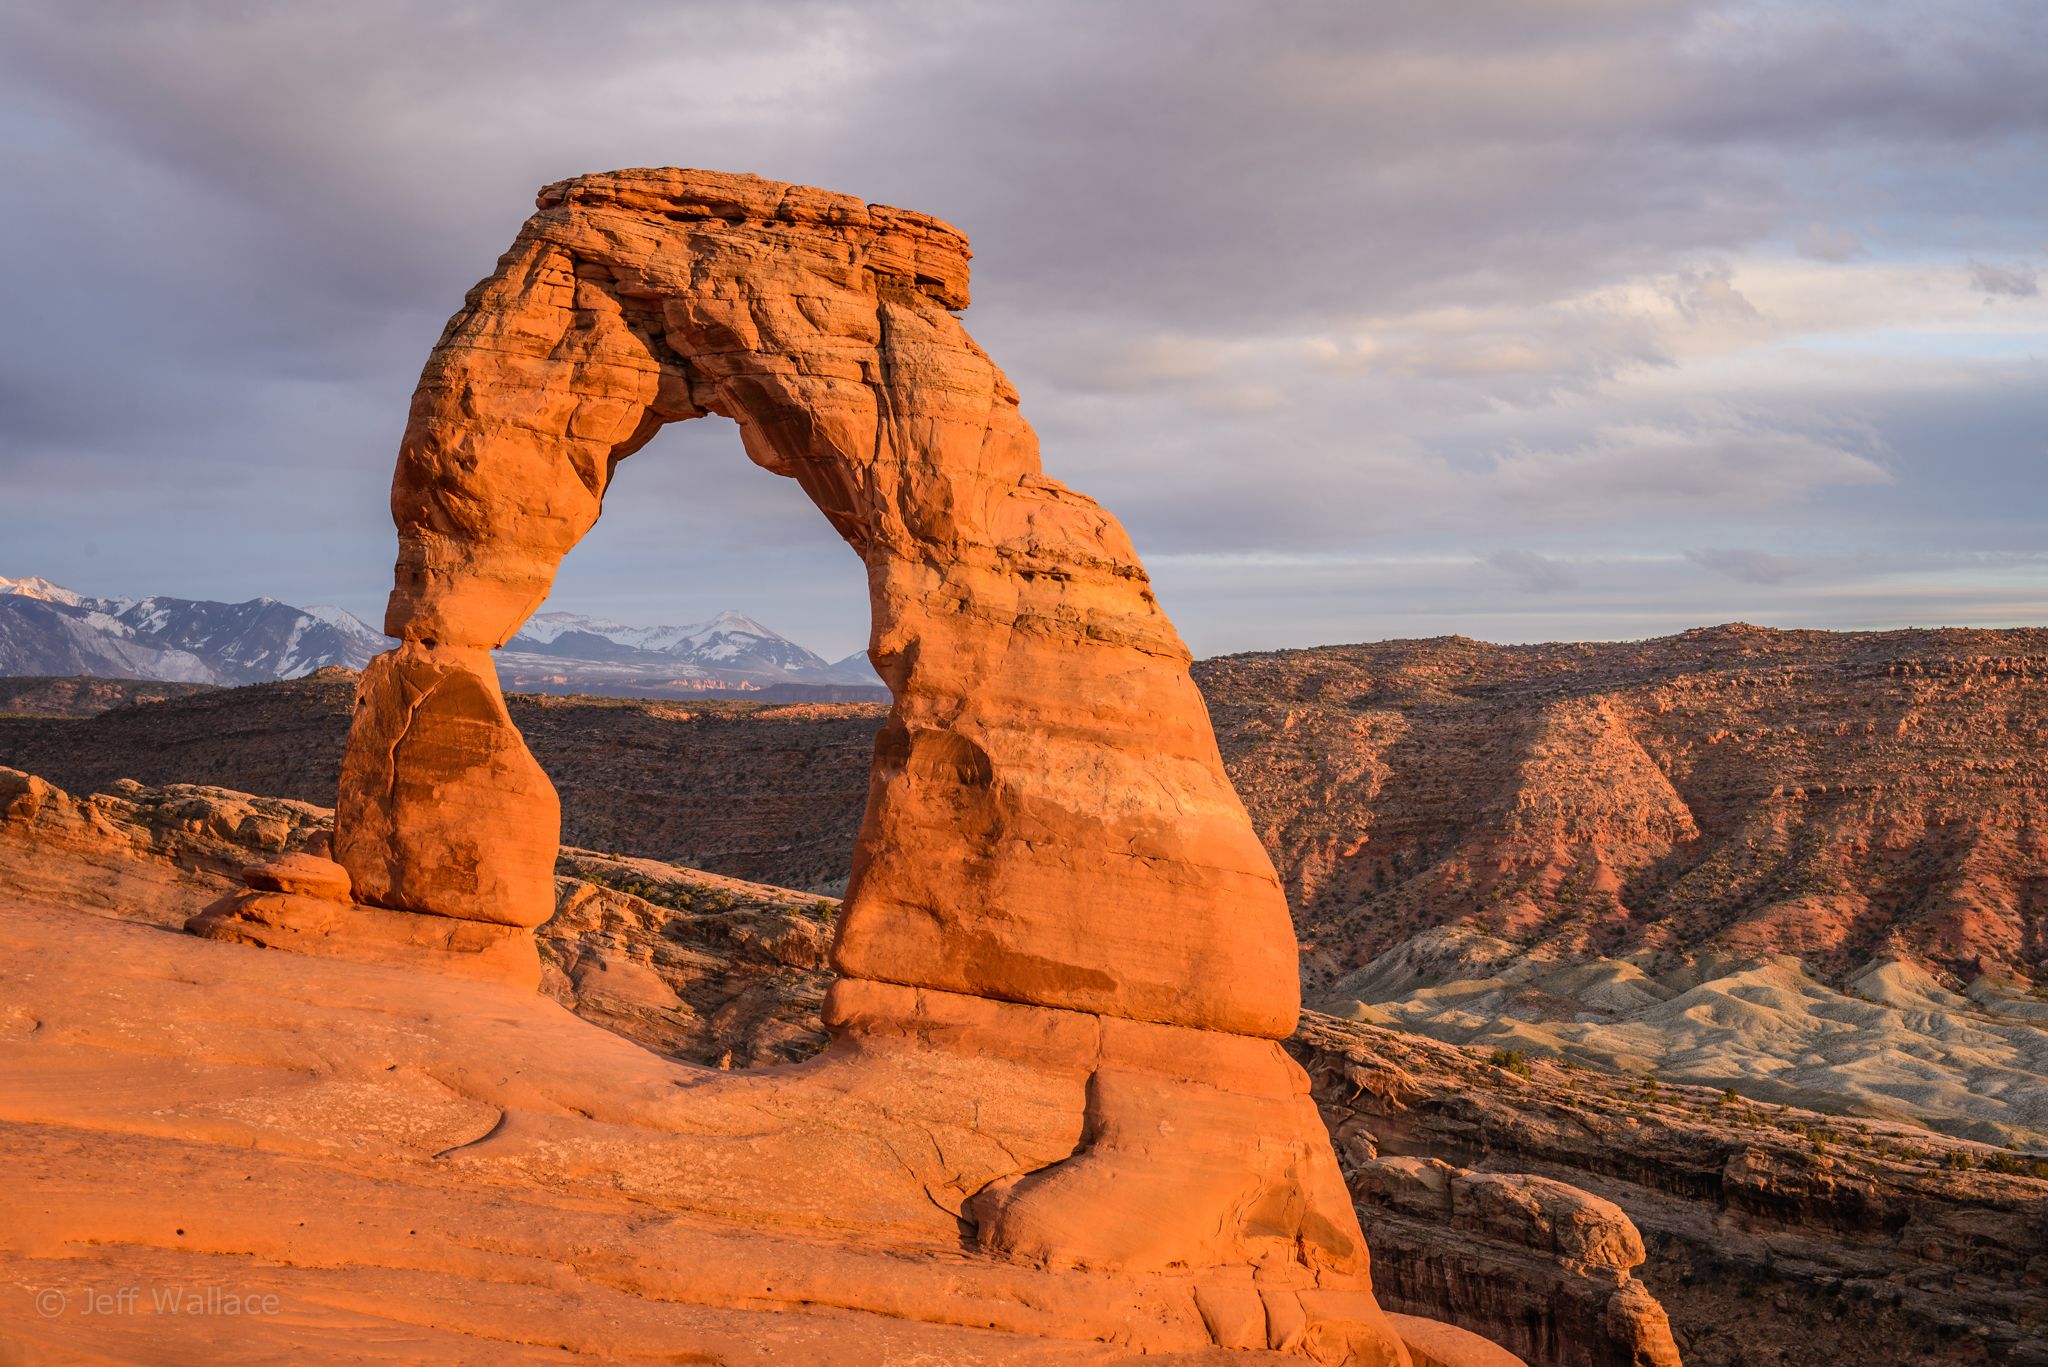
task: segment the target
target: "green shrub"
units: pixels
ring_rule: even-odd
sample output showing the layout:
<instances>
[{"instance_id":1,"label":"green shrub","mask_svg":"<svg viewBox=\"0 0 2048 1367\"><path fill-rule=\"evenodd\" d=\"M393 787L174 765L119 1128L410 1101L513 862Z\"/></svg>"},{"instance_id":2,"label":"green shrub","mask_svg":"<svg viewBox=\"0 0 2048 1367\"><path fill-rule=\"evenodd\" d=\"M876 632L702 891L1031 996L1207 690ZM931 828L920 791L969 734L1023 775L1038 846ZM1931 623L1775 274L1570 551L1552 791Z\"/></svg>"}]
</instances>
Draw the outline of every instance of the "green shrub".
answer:
<instances>
[{"instance_id":1,"label":"green shrub","mask_svg":"<svg viewBox=\"0 0 2048 1367\"><path fill-rule=\"evenodd\" d=\"M1522 1050L1511 1048L1497 1048L1491 1054L1488 1061L1496 1067L1525 1078L1530 1076L1531 1070L1526 1056Z\"/></svg>"}]
</instances>

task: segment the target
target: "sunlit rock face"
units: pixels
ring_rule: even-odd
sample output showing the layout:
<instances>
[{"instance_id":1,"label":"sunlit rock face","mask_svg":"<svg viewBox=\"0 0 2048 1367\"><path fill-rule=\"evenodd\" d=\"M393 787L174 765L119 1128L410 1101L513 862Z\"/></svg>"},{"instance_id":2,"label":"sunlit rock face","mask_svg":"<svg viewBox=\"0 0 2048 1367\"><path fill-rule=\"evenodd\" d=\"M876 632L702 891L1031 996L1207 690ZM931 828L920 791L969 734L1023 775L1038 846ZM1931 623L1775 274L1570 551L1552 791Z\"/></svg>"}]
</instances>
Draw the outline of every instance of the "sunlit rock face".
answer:
<instances>
[{"instance_id":1,"label":"sunlit rock face","mask_svg":"<svg viewBox=\"0 0 2048 1367\"><path fill-rule=\"evenodd\" d=\"M1366 1246L1303 1071L1279 1046L1298 1018L1295 942L1278 880L1227 777L1188 660L1120 525L1098 505L1045 476L1014 391L954 316L967 305L967 242L936 219L751 177L639 169L550 185L511 248L447 326L416 390L392 488L400 554L385 627L401 644L364 671L342 771L331 871L300 866L290 877L348 889L347 900L287 891L273 872L194 920L213 937L538 984L530 928L551 914L560 805L506 712L489 659L543 601L562 557L596 523L613 470L666 423L715 413L736 421L751 460L799 483L864 564L874 614L869 656L894 697L875 754L823 1011L833 1047L799 1068L697 1078L663 1098L631 1136L573 1136L554 1119L500 1127L475 1160L603 1173L724 1219L957 1253L1045 1273L1051 1332L1092 1337L1082 1305L1110 1297L1109 1336L1159 1347L1281 1350L1360 1367L1409 1363L1401 1335L1372 1299ZM944 1314L943 1291L905 1292L904 1315Z\"/></svg>"},{"instance_id":2,"label":"sunlit rock face","mask_svg":"<svg viewBox=\"0 0 2048 1367\"><path fill-rule=\"evenodd\" d=\"M386 756L438 745L420 733L441 695L391 678L430 669L478 705L462 708L466 742L499 774L516 740L484 722L486 660L459 652L502 645L545 597L561 557L595 524L613 469L666 422L715 413L735 419L753 461L797 480L864 563L874 612L871 656L896 698L879 746L836 963L847 976L1136 1019L1278 1038L1292 1028L1298 992L1285 899L1223 771L1186 656L1118 522L1095 503L1045 476L1015 392L954 316L967 302L967 242L936 219L817 190L701 171L645 170L589 176L548 187L511 249L444 331L416 392L392 490L401 548L386 628L408 646L374 673L356 729L341 804L341 857L374 900L463 919L527 921L544 914L546 873L524 852L554 847L553 811L521 773L507 783L447 778L471 820L492 829L505 857L464 849L434 873L430 848L392 862Z\"/></svg>"}]
</instances>

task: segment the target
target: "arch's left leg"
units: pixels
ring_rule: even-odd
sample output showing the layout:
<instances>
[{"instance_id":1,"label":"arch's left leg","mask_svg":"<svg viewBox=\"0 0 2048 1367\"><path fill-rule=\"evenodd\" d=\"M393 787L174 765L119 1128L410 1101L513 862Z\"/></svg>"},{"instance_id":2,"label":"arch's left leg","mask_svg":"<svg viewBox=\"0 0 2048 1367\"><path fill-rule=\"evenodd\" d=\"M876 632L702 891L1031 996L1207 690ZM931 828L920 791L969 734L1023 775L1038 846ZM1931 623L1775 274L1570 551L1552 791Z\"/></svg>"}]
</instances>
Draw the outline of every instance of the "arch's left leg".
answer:
<instances>
[{"instance_id":1,"label":"arch's left leg","mask_svg":"<svg viewBox=\"0 0 2048 1367\"><path fill-rule=\"evenodd\" d=\"M193 926L204 934L361 958L432 959L461 972L537 985L540 965L529 931L552 915L561 812L555 791L509 718L490 656L543 600L562 557L595 524L613 468L667 420L695 416L673 365L663 364L659 310L640 308L583 279L570 252L524 236L492 277L475 288L445 330L414 395L391 492L401 547L386 628L401 644L369 664L359 687L340 782L333 864L254 871L257 888L209 909Z\"/></svg>"}]
</instances>

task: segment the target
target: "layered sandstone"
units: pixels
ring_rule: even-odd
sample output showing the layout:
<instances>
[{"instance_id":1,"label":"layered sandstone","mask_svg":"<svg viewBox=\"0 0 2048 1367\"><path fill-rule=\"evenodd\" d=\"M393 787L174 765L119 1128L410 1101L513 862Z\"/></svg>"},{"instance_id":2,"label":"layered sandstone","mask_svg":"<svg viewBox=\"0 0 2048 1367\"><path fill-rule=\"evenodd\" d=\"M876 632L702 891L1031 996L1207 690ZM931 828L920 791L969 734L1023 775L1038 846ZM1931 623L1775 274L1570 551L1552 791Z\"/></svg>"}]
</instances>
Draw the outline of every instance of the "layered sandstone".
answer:
<instances>
[{"instance_id":1,"label":"layered sandstone","mask_svg":"<svg viewBox=\"0 0 2048 1367\"><path fill-rule=\"evenodd\" d=\"M1519 947L1587 957L1793 954L1835 984L1887 954L1906 954L1965 981L1989 971L2035 980L2048 974L2048 933L2034 885L2048 823L2048 630L1777 631L1734 625L1641 642L1496 646L1455 637L1221 657L1196 667L1235 780L1290 890L1316 989L1432 928L1473 929Z\"/></svg>"},{"instance_id":2,"label":"layered sandstone","mask_svg":"<svg viewBox=\"0 0 2048 1367\"><path fill-rule=\"evenodd\" d=\"M549 812L478 777L467 830L497 829L492 851L407 854L380 765L415 741L413 700L441 687L496 694L482 650L503 644L544 598L559 560L596 521L613 468L665 423L713 414L733 419L754 462L797 480L865 564L875 615L870 654L896 699L880 741L835 960L852 977L1139 1020L1274 1037L1291 1027L1297 991L1284 901L1226 779L1180 644L1114 518L1043 474L1014 392L953 316L967 301L967 243L935 219L806 188L700 172L628 171L551 185L506 257L444 331L416 394L392 490L401 554L386 630L406 643L367 674L341 793L338 853L369 898L467 919L529 918L544 903L545 875L527 854L555 844ZM396 890L395 863L415 882L484 865L523 886ZM508 719L466 745L524 753Z\"/></svg>"},{"instance_id":3,"label":"layered sandstone","mask_svg":"<svg viewBox=\"0 0 2048 1367\"><path fill-rule=\"evenodd\" d=\"M401 642L363 672L341 771L331 868L311 857L250 871L247 890L209 906L188 928L210 938L366 963L432 967L516 992L544 980L530 930L554 913L560 803L512 721L490 659L545 597L561 558L595 524L614 468L666 423L714 414L735 420L753 461L798 482L865 565L873 613L870 657L894 699L877 744L821 1015L834 1047L795 1070L657 1080L596 1111L619 1117L599 1135L550 1115L508 1119L466 1154L491 1171L539 1165L572 1189L599 1180L771 1230L831 1230L887 1244L963 1239L984 1264L1066 1274L1150 1322L1171 1302L1151 1347L1275 1349L1366 1367L1411 1359L1371 1296L1367 1250L1302 1070L1280 1045L1299 1012L1293 938L1279 883L1225 774L1186 656L1119 524L1096 504L1044 475L1014 392L953 316L967 301L966 241L930 217L749 177L662 169L589 176L546 188L516 242L444 330L416 390L391 492L400 552L385 630Z\"/></svg>"},{"instance_id":4,"label":"layered sandstone","mask_svg":"<svg viewBox=\"0 0 2048 1367\"><path fill-rule=\"evenodd\" d=\"M1390 1307L1458 1321L1509 1345L1533 1364L1656 1361L1649 1348L1667 1332L1692 1367L1861 1362L2047 1367L2048 1163L1906 1126L1755 1103L1727 1092L1495 1054L1308 1013L1292 1046L1309 1069L1376 1253L1377 1291ZM1460 1222L1453 1190L1463 1169L1466 1183L1504 1178L1535 1199L1488 1203ZM1582 1274L1562 1275L1557 1249L1571 1250ZM1543 1188L1545 1177L1578 1190L1561 1198ZM1445 1194L1420 1200L1415 1188L1441 1185ZM1404 1180L1419 1168L1441 1182Z\"/></svg>"},{"instance_id":5,"label":"layered sandstone","mask_svg":"<svg viewBox=\"0 0 2048 1367\"><path fill-rule=\"evenodd\" d=\"M1681 1360L1665 1311L1635 1273L1648 1256L1635 1226L1617 1205L1560 1181L1526 1174L1472 1171L1433 1158L1364 1156L1358 1155L1349 1178L1382 1250L1400 1250L1391 1267L1383 1260L1383 1294L1394 1304L1457 1317L1538 1364L1587 1364L1591 1367L1676 1367ZM1366 1134L1355 1124L1349 1135L1358 1148Z\"/></svg>"}]
</instances>

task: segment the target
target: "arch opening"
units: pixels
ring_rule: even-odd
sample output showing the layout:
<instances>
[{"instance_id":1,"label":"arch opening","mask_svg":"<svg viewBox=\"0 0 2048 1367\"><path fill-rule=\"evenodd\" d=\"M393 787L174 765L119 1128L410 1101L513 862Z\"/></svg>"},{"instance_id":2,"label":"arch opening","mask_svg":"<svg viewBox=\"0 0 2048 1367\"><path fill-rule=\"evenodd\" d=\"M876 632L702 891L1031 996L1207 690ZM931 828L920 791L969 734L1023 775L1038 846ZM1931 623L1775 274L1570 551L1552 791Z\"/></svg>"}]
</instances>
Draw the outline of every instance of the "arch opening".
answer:
<instances>
[{"instance_id":1,"label":"arch opening","mask_svg":"<svg viewBox=\"0 0 2048 1367\"><path fill-rule=\"evenodd\" d=\"M714 416L668 427L613 473L599 526L567 554L548 601L494 659L510 715L560 799L564 847L620 853L829 898L844 897L878 731L889 697L865 660L870 623L864 570L792 481L772 476L739 458L733 424ZM697 623L720 634L694 646L677 632L650 639L581 620L583 609L637 627ZM757 624L816 654L791 673L783 644L752 653L745 632ZM726 608L751 619L728 624ZM584 693L621 701L592 703Z\"/></svg>"},{"instance_id":2,"label":"arch opening","mask_svg":"<svg viewBox=\"0 0 2048 1367\"><path fill-rule=\"evenodd\" d=\"M584 536L564 558L546 599L500 658L528 648L540 636L573 628L570 619L594 618L639 632L711 622L728 612L736 613L809 653L787 675L790 682L848 687L866 684L884 697L864 658L872 626L864 567L792 480L771 475L739 457L737 425L713 414L702 419L666 425L642 450L620 462L609 483L598 529ZM718 677L693 687L686 675L667 684L650 669L648 691L630 696L686 699L722 691ZM784 676L751 671L741 662L725 682L742 692ZM686 648L663 637L640 635L623 647L684 654ZM626 697L627 671L616 682L599 674L594 692ZM848 668L845 677L824 677L819 665ZM508 689L519 690L519 671L504 675ZM544 691L573 691L567 682ZM567 645L547 653L571 655ZM791 701L808 695L784 690Z\"/></svg>"}]
</instances>

